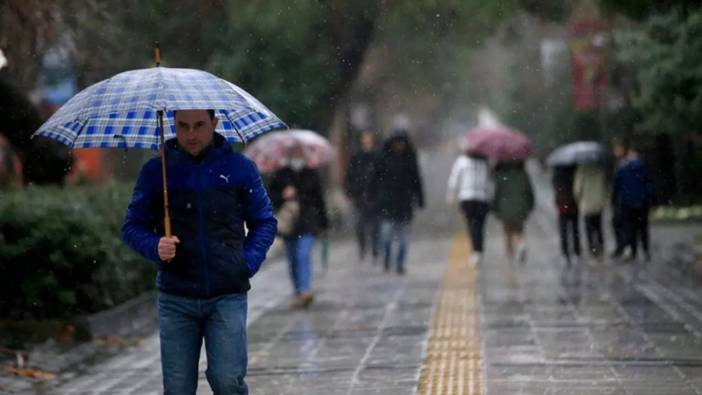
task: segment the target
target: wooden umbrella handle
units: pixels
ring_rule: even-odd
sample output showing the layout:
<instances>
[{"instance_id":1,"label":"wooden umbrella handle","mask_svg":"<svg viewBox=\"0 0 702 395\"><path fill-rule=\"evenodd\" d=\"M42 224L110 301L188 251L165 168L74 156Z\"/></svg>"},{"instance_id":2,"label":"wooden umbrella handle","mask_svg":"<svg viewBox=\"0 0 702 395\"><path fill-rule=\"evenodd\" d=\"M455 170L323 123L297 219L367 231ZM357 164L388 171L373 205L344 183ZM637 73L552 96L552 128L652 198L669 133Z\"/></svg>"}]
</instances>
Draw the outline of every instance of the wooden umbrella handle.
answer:
<instances>
[{"instance_id":1,"label":"wooden umbrella handle","mask_svg":"<svg viewBox=\"0 0 702 395\"><path fill-rule=\"evenodd\" d=\"M155 46L154 53L155 63L157 67L160 66L161 59L160 52L160 47L158 42L159 41L155 42Z\"/></svg>"},{"instance_id":2,"label":"wooden umbrella handle","mask_svg":"<svg viewBox=\"0 0 702 395\"><path fill-rule=\"evenodd\" d=\"M157 112L158 116L158 123L160 138L160 153L162 168L163 188L164 210L164 221L165 237L172 237L170 216L169 215L168 192L167 183L166 162L165 153L165 142L163 120L163 111L160 110Z\"/></svg>"}]
</instances>

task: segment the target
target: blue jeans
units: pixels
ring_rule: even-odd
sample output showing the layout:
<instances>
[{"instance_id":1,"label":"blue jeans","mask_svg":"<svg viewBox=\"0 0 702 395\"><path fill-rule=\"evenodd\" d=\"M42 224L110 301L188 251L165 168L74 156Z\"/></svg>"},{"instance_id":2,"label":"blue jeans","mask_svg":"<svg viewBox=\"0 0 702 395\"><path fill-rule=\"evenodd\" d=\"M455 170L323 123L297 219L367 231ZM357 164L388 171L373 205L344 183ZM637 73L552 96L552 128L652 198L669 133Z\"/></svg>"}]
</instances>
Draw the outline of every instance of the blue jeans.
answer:
<instances>
[{"instance_id":1,"label":"blue jeans","mask_svg":"<svg viewBox=\"0 0 702 395\"><path fill-rule=\"evenodd\" d=\"M311 263L311 253L316 239L314 235L310 234L304 234L302 235L284 239L289 265L290 276L292 281L295 293L299 294L310 291L311 287L312 270Z\"/></svg>"},{"instance_id":2,"label":"blue jeans","mask_svg":"<svg viewBox=\"0 0 702 395\"><path fill-rule=\"evenodd\" d=\"M392 250L393 242L397 242L397 251L395 259L397 272L404 272L404 263L406 258L410 236L410 221L398 221L382 220L380 227L380 236L382 245L384 252L384 264L386 269L389 269L392 259Z\"/></svg>"},{"instance_id":3,"label":"blue jeans","mask_svg":"<svg viewBox=\"0 0 702 395\"><path fill-rule=\"evenodd\" d=\"M247 339L246 335L247 301L247 294L233 294L207 299L188 298L160 292L158 296L158 310L160 326L161 355L164 391L165 395L195 395L198 379L198 366L203 337L207 354L207 366L206 377L215 395L248 394L248 388L244 380L247 369Z\"/></svg>"}]
</instances>

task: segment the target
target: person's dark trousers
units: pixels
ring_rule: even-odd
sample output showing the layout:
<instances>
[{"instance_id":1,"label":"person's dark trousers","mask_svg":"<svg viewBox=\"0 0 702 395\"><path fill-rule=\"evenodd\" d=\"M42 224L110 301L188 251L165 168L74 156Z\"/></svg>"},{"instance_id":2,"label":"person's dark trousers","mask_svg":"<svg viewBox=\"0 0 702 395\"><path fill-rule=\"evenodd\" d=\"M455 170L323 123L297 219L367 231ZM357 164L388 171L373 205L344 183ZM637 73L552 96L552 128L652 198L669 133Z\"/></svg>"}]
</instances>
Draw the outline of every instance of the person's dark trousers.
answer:
<instances>
[{"instance_id":1,"label":"person's dark trousers","mask_svg":"<svg viewBox=\"0 0 702 395\"><path fill-rule=\"evenodd\" d=\"M465 215L471 240L474 252L482 253L484 245L484 232L485 220L489 210L489 206L486 202L474 200L461 201L461 207Z\"/></svg>"},{"instance_id":2,"label":"person's dark trousers","mask_svg":"<svg viewBox=\"0 0 702 395\"><path fill-rule=\"evenodd\" d=\"M591 253L596 256L600 256L604 250L604 241L602 227L602 212L585 215L584 218L585 226L588 245Z\"/></svg>"},{"instance_id":3,"label":"person's dark trousers","mask_svg":"<svg viewBox=\"0 0 702 395\"><path fill-rule=\"evenodd\" d=\"M576 256L580 256L580 241L578 221L578 212L567 214L559 214L559 229L560 233L561 249L564 256L570 257L572 251Z\"/></svg>"},{"instance_id":4,"label":"person's dark trousers","mask_svg":"<svg viewBox=\"0 0 702 395\"><path fill-rule=\"evenodd\" d=\"M355 228L358 246L359 257L362 261L365 257L369 245L370 247L371 253L374 260L378 257L380 248L380 243L379 239L380 235L380 227L377 214L371 210L358 207L356 209L356 224Z\"/></svg>"},{"instance_id":5,"label":"person's dark trousers","mask_svg":"<svg viewBox=\"0 0 702 395\"><path fill-rule=\"evenodd\" d=\"M232 294L206 299L196 299L158 292L158 310L164 395L194 395L197 390L199 357L203 338L204 338L207 357L206 377L215 395L248 394L248 387L244 380L247 369L247 340L246 331L247 309L247 294Z\"/></svg>"},{"instance_id":6,"label":"person's dark trousers","mask_svg":"<svg viewBox=\"0 0 702 395\"><path fill-rule=\"evenodd\" d=\"M624 217L623 208L619 207L614 207L612 215L612 227L615 239L615 248L614 255L618 256L622 254L627 242L625 233L626 233Z\"/></svg>"},{"instance_id":7,"label":"person's dark trousers","mask_svg":"<svg viewBox=\"0 0 702 395\"><path fill-rule=\"evenodd\" d=\"M642 207L640 208L626 208L624 211L624 215L626 244L631 248L631 254L634 259L637 255L638 245L640 241L645 255L650 255L649 242L649 224L648 219L649 211L649 207Z\"/></svg>"}]
</instances>

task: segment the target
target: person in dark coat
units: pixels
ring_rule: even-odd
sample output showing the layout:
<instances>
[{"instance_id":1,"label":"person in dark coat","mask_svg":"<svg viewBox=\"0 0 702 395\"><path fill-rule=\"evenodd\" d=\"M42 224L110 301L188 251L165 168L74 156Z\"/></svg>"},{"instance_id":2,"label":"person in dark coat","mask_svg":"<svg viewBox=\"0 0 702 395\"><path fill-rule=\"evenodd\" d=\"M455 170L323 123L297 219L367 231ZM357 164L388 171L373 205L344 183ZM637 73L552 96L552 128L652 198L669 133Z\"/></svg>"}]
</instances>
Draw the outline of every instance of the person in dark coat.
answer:
<instances>
[{"instance_id":1,"label":"person in dark coat","mask_svg":"<svg viewBox=\"0 0 702 395\"><path fill-rule=\"evenodd\" d=\"M555 166L553 170L552 184L554 191L554 200L558 212L559 230L562 254L567 263L570 263L572 254L579 258L581 253L580 238L578 222L579 213L577 204L573 190L576 166Z\"/></svg>"},{"instance_id":2,"label":"person in dark coat","mask_svg":"<svg viewBox=\"0 0 702 395\"><path fill-rule=\"evenodd\" d=\"M379 253L379 225L375 192L372 185L374 172L377 166L378 154L375 149L373 131L367 130L360 134L361 149L351 157L347 171L346 186L347 196L352 200L355 211L355 229L358 245L359 259L364 259L369 246L374 263Z\"/></svg>"},{"instance_id":3,"label":"person in dark coat","mask_svg":"<svg viewBox=\"0 0 702 395\"><path fill-rule=\"evenodd\" d=\"M277 212L287 200L295 200L299 205L299 212L296 216L291 231L283 236L288 259L290 275L295 294L292 303L292 307L308 307L312 302L314 298L311 287L312 277L311 255L317 235L328 230L328 220L323 192L319 175L316 170L306 167L305 160L300 151L292 153L288 166L274 173L269 189L273 207Z\"/></svg>"},{"instance_id":4,"label":"person in dark coat","mask_svg":"<svg viewBox=\"0 0 702 395\"><path fill-rule=\"evenodd\" d=\"M404 274L405 270L404 266L409 244L411 222L415 208L424 208L424 193L416 153L408 135L405 131L400 130L395 132L384 144L379 162L373 178L373 186L376 192L378 208L378 214L381 222L380 229L380 237L384 255L384 269L389 272L393 254L393 244L397 245L397 250L394 258L397 274Z\"/></svg>"},{"instance_id":5,"label":"person in dark coat","mask_svg":"<svg viewBox=\"0 0 702 395\"><path fill-rule=\"evenodd\" d=\"M523 161L498 163L495 167L494 174L495 183L494 208L497 218L502 222L505 236L505 246L507 257L512 261L515 257L521 264L526 263L527 257L527 249L524 225L535 206L535 201L532 184Z\"/></svg>"},{"instance_id":6,"label":"person in dark coat","mask_svg":"<svg viewBox=\"0 0 702 395\"><path fill-rule=\"evenodd\" d=\"M615 243L615 248L611 255L615 258L619 257L623 252L626 246L625 239L625 229L622 210L616 205L612 195L612 217L611 222ZM628 143L624 141L615 140L612 147L612 151L615 161L613 172L614 176L627 163Z\"/></svg>"},{"instance_id":7,"label":"person in dark coat","mask_svg":"<svg viewBox=\"0 0 702 395\"><path fill-rule=\"evenodd\" d=\"M649 211L654 199L654 189L649 168L641 158L637 148L631 145L628 152L626 163L618 169L615 177L612 197L614 206L622 213L624 233L624 245L613 254L617 257L623 253L623 248L629 247L631 252L631 258L636 260L639 241L640 242L647 262L650 258L649 239Z\"/></svg>"}]
</instances>

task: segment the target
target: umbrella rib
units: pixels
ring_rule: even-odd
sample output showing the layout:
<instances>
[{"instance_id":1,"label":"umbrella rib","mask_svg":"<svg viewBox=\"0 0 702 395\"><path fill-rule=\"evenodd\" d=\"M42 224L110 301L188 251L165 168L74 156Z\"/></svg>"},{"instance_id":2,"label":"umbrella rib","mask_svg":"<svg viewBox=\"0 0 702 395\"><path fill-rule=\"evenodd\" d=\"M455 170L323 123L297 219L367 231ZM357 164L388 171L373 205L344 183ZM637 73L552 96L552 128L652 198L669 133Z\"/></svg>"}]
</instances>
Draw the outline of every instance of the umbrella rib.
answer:
<instances>
[{"instance_id":1,"label":"umbrella rib","mask_svg":"<svg viewBox=\"0 0 702 395\"><path fill-rule=\"evenodd\" d=\"M247 142L246 141L236 126L234 122L229 115L229 113L225 111L225 115L229 121L232 125L233 130L234 130L241 140L245 147L247 146Z\"/></svg>"}]
</instances>

